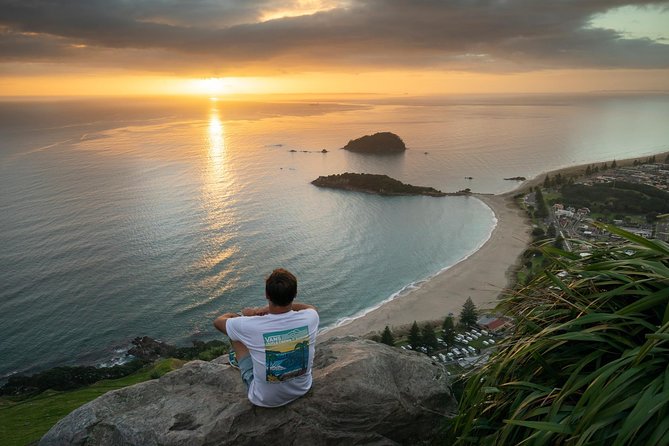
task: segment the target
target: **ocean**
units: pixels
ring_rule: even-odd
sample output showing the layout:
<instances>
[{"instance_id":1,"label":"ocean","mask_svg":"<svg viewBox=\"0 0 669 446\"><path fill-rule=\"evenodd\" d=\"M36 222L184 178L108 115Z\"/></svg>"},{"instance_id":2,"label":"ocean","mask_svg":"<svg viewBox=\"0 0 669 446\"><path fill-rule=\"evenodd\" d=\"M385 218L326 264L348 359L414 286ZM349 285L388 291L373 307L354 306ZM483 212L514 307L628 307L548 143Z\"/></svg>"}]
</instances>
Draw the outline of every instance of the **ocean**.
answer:
<instances>
[{"instance_id":1,"label":"ocean","mask_svg":"<svg viewBox=\"0 0 669 446\"><path fill-rule=\"evenodd\" d=\"M595 95L579 96L478 96L415 98L357 97L247 102L219 99L102 99L2 100L0 109L0 377L37 371L57 365L112 363L121 359L132 338L145 335L179 344L220 337L211 324L218 314L264 303L263 279L277 266L292 270L299 279L298 299L318 306L324 328L356 317L390 299L397 298L474 252L487 240L495 224L494 213L479 200L468 197L386 197L317 188L309 183L318 176L346 172L382 173L411 184L452 191L468 188L480 193L508 193L520 183L503 179L518 176L532 177L549 170L576 164L651 155L669 149L669 95ZM401 136L409 148L403 155L372 156L339 151L350 139L381 131L391 131Z\"/></svg>"}]
</instances>

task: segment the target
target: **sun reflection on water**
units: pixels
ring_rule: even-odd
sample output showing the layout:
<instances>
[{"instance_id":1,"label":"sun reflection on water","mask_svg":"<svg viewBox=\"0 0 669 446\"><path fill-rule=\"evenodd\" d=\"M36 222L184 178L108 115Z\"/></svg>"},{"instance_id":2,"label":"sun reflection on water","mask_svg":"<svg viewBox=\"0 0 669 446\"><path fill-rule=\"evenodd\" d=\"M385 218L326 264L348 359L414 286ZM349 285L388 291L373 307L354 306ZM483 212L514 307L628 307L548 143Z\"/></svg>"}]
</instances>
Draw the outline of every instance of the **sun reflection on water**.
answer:
<instances>
[{"instance_id":1,"label":"sun reflection on water","mask_svg":"<svg viewBox=\"0 0 669 446\"><path fill-rule=\"evenodd\" d=\"M224 128L217 105L213 103L209 116L208 138L210 166L220 180L220 174L222 174L225 148L224 132Z\"/></svg>"},{"instance_id":2,"label":"sun reflection on water","mask_svg":"<svg viewBox=\"0 0 669 446\"><path fill-rule=\"evenodd\" d=\"M239 249L236 242L237 236L235 223L237 219L235 178L232 170L230 148L226 142L226 133L225 122L222 118L221 105L218 101L212 100L208 115L208 119L202 129L202 158L204 162L202 172L202 206L206 210L204 235L206 246L195 266L194 277L198 277L193 284L199 291L200 298L186 306L185 312L217 300L235 286L237 264L239 260Z\"/></svg>"}]
</instances>

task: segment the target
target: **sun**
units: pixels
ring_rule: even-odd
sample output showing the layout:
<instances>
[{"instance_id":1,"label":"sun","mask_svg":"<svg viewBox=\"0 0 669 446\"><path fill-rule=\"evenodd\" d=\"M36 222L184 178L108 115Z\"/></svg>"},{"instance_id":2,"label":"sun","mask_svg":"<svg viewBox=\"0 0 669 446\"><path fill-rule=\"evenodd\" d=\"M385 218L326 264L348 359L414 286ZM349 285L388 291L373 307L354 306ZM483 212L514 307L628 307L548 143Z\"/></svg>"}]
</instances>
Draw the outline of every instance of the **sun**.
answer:
<instances>
[{"instance_id":1,"label":"sun","mask_svg":"<svg viewBox=\"0 0 669 446\"><path fill-rule=\"evenodd\" d=\"M265 82L258 78L238 77L206 77L208 78L191 79L187 80L185 84L180 90L184 93L196 95L206 95L210 97L217 97L225 95L248 94L256 93L264 87Z\"/></svg>"},{"instance_id":2,"label":"sun","mask_svg":"<svg viewBox=\"0 0 669 446\"><path fill-rule=\"evenodd\" d=\"M225 94L230 92L227 86L224 78L220 78L210 77L211 78L197 79L192 81L192 91L197 94L204 94L214 96Z\"/></svg>"}]
</instances>

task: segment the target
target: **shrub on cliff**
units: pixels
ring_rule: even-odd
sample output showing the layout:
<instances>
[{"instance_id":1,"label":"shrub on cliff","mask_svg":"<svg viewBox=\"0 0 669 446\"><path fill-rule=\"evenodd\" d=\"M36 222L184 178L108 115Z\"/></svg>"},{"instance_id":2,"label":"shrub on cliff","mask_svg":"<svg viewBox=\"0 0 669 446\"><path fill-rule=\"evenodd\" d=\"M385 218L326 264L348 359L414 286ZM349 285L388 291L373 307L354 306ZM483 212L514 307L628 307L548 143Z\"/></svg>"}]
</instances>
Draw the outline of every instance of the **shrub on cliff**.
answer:
<instances>
[{"instance_id":1,"label":"shrub on cliff","mask_svg":"<svg viewBox=\"0 0 669 446\"><path fill-rule=\"evenodd\" d=\"M553 263L527 287L502 301L499 307L514 318L516 327L489 362L468 380L458 416L451 424L451 433L459 444L486 444L495 445L518 444L611 444L661 444L669 434L669 244L647 240L606 225L607 230L626 238L629 245L616 248L592 246L592 255L584 258L549 247L546 251ZM561 280L554 274L560 269L570 274Z\"/></svg>"},{"instance_id":2,"label":"shrub on cliff","mask_svg":"<svg viewBox=\"0 0 669 446\"><path fill-rule=\"evenodd\" d=\"M220 340L214 340L205 342L197 340L192 342L192 347L177 347L173 357L184 360L192 360L197 359L209 361L226 353L229 349L229 344Z\"/></svg>"}]
</instances>

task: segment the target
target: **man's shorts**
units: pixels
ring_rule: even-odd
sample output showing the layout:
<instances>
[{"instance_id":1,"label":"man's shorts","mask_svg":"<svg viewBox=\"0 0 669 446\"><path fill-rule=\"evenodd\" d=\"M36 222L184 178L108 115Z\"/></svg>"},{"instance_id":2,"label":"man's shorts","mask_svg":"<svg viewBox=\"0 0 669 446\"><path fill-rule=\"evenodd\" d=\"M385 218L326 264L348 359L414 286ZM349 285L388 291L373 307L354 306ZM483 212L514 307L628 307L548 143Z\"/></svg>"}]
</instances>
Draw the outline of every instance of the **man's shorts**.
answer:
<instances>
[{"instance_id":1,"label":"man's shorts","mask_svg":"<svg viewBox=\"0 0 669 446\"><path fill-rule=\"evenodd\" d=\"M250 354L238 361L238 365L240 370L242 380L246 386L247 390L249 389L250 385L254 378L253 371L253 363Z\"/></svg>"}]
</instances>

